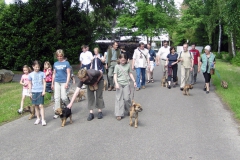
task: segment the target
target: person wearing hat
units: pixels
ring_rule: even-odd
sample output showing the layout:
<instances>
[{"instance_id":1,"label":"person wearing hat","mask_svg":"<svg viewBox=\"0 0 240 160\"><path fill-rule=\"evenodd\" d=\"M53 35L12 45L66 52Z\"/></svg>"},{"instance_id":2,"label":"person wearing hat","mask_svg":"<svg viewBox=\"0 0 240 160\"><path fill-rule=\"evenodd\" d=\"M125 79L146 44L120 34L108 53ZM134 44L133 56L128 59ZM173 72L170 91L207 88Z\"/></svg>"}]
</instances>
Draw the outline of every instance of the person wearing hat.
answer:
<instances>
[{"instance_id":1,"label":"person wearing hat","mask_svg":"<svg viewBox=\"0 0 240 160\"><path fill-rule=\"evenodd\" d=\"M208 44L204 49L205 51L205 53L201 55L200 64L198 70L198 72L200 72L200 68L202 72L205 80L205 85L203 90L206 91L207 95L209 92L211 76L210 71L211 68L215 68L215 56L214 54L210 52L211 48Z\"/></svg>"}]
</instances>

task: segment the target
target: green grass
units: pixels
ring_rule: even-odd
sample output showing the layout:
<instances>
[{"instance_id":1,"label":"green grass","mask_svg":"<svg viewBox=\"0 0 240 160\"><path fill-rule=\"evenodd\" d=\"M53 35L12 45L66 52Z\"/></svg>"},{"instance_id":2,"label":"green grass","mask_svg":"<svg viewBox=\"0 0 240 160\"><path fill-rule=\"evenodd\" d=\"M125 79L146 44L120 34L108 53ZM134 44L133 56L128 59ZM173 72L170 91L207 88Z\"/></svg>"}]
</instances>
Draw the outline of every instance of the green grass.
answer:
<instances>
[{"instance_id":1,"label":"green grass","mask_svg":"<svg viewBox=\"0 0 240 160\"><path fill-rule=\"evenodd\" d=\"M22 95L22 86L17 82L12 82L10 83L1 83L0 86L0 100L1 98L0 105L0 125L4 124L5 123L21 117L30 113L24 113L23 115L19 115L16 111L20 108L20 104ZM45 104L43 105L45 106L49 105L51 101L50 102L51 95L48 93L46 93L44 101ZM31 104L30 98L26 97L24 103L24 107Z\"/></svg>"},{"instance_id":2,"label":"green grass","mask_svg":"<svg viewBox=\"0 0 240 160\"><path fill-rule=\"evenodd\" d=\"M222 99L231 109L234 113L236 118L239 119L240 119L240 75L240 67L234 66L229 63L225 62L221 62L223 61L219 59L216 62L216 70L215 75L212 76L214 86L216 87L216 92ZM221 79L227 82L228 84L228 89L225 89L221 87ZM218 72L220 76L218 76L217 72Z\"/></svg>"}]
</instances>

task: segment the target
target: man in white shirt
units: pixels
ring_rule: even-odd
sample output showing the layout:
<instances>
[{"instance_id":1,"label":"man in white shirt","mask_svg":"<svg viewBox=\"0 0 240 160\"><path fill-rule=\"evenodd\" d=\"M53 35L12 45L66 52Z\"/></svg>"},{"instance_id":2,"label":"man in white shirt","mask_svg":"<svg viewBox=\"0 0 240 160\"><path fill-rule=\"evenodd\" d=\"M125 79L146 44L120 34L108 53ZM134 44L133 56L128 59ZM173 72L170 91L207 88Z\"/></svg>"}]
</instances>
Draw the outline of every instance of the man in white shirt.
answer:
<instances>
[{"instance_id":1,"label":"man in white shirt","mask_svg":"<svg viewBox=\"0 0 240 160\"><path fill-rule=\"evenodd\" d=\"M157 65L161 65L162 66L163 76L166 76L167 78L167 67L165 66L167 58L167 56L170 52L170 46L169 48L168 43L167 41L163 41L163 45L159 50L157 54L157 59L156 57L157 61Z\"/></svg>"},{"instance_id":2,"label":"man in white shirt","mask_svg":"<svg viewBox=\"0 0 240 160\"><path fill-rule=\"evenodd\" d=\"M141 42L138 48L134 50L132 65L132 70L136 69L136 74L137 78L136 79L137 87L136 91L139 91L142 86L142 89L145 89L145 80L146 68L149 67L150 62L149 61L149 53L148 49L144 48L144 43ZM142 76L142 80L140 83L140 79Z\"/></svg>"}]
</instances>

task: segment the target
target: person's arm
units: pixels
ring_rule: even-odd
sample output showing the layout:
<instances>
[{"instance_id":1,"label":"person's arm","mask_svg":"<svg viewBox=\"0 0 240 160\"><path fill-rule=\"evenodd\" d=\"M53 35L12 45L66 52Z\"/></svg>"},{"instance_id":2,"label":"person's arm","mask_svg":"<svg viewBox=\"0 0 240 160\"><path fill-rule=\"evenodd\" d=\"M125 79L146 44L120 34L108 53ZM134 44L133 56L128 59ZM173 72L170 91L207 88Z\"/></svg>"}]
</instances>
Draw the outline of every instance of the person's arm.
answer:
<instances>
[{"instance_id":1,"label":"person's arm","mask_svg":"<svg viewBox=\"0 0 240 160\"><path fill-rule=\"evenodd\" d=\"M65 85L66 90L68 87L68 86L70 79L70 68L67 68L67 79Z\"/></svg>"},{"instance_id":2,"label":"person's arm","mask_svg":"<svg viewBox=\"0 0 240 160\"><path fill-rule=\"evenodd\" d=\"M78 95L80 91L80 89L81 88L77 87L73 95L73 97L72 97L70 102L67 106L67 108L71 109L72 106L74 101Z\"/></svg>"},{"instance_id":3,"label":"person's arm","mask_svg":"<svg viewBox=\"0 0 240 160\"><path fill-rule=\"evenodd\" d=\"M23 81L23 76L22 76L19 83L24 86L25 83Z\"/></svg>"},{"instance_id":4,"label":"person's arm","mask_svg":"<svg viewBox=\"0 0 240 160\"><path fill-rule=\"evenodd\" d=\"M51 88L54 89L54 84L56 71L54 68L52 78L52 83Z\"/></svg>"},{"instance_id":5,"label":"person's arm","mask_svg":"<svg viewBox=\"0 0 240 160\"><path fill-rule=\"evenodd\" d=\"M135 79L132 73L130 72L129 71L129 75L132 80L134 83L134 87L137 87Z\"/></svg>"},{"instance_id":6,"label":"person's arm","mask_svg":"<svg viewBox=\"0 0 240 160\"><path fill-rule=\"evenodd\" d=\"M132 61L132 66L131 67L133 71L134 69L135 62L136 56L136 49L133 54Z\"/></svg>"},{"instance_id":7,"label":"person's arm","mask_svg":"<svg viewBox=\"0 0 240 160\"><path fill-rule=\"evenodd\" d=\"M45 94L46 85L45 76L43 79L43 87L42 96L46 95Z\"/></svg>"},{"instance_id":8,"label":"person's arm","mask_svg":"<svg viewBox=\"0 0 240 160\"><path fill-rule=\"evenodd\" d=\"M97 85L103 74L101 70L100 72L99 70L100 74L97 80L93 85L93 86Z\"/></svg>"},{"instance_id":9,"label":"person's arm","mask_svg":"<svg viewBox=\"0 0 240 160\"><path fill-rule=\"evenodd\" d=\"M190 51L191 56L192 54L191 63L191 69L190 69L192 72L194 65L194 58L192 53Z\"/></svg>"},{"instance_id":10,"label":"person's arm","mask_svg":"<svg viewBox=\"0 0 240 160\"><path fill-rule=\"evenodd\" d=\"M117 81L117 75L118 74L114 73L114 76L113 76L115 84L115 88L118 89L119 89L119 85Z\"/></svg>"},{"instance_id":11,"label":"person's arm","mask_svg":"<svg viewBox=\"0 0 240 160\"><path fill-rule=\"evenodd\" d=\"M202 65L202 59L200 57L200 60L198 68L198 72L200 72L200 69Z\"/></svg>"},{"instance_id":12,"label":"person's arm","mask_svg":"<svg viewBox=\"0 0 240 160\"><path fill-rule=\"evenodd\" d=\"M29 89L29 94L32 99L32 81L33 80L29 79L29 85L28 83Z\"/></svg>"}]
</instances>

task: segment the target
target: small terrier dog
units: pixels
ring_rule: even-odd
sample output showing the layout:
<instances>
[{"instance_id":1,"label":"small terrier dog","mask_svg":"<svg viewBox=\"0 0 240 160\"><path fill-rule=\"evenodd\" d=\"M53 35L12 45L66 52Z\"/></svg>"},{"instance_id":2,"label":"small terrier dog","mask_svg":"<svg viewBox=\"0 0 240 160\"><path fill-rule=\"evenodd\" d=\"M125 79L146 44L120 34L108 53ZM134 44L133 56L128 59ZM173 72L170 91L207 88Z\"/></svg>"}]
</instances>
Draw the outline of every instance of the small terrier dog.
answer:
<instances>
[{"instance_id":1,"label":"small terrier dog","mask_svg":"<svg viewBox=\"0 0 240 160\"><path fill-rule=\"evenodd\" d=\"M77 97L77 99L78 97L77 102L81 102L79 101L82 100L84 96L84 99L86 99L85 92L85 90L80 90L80 91Z\"/></svg>"},{"instance_id":2,"label":"small terrier dog","mask_svg":"<svg viewBox=\"0 0 240 160\"><path fill-rule=\"evenodd\" d=\"M225 89L229 88L228 87L228 83L227 82L222 80L221 83L221 87L223 87Z\"/></svg>"},{"instance_id":3,"label":"small terrier dog","mask_svg":"<svg viewBox=\"0 0 240 160\"><path fill-rule=\"evenodd\" d=\"M64 127L66 123L67 118L69 117L70 119L70 124L72 124L72 116L71 109L67 108L59 108L55 110L55 114L60 116L62 124L61 126Z\"/></svg>"},{"instance_id":4,"label":"small terrier dog","mask_svg":"<svg viewBox=\"0 0 240 160\"><path fill-rule=\"evenodd\" d=\"M130 116L130 121L129 125L132 126L133 126L133 123L132 118L135 118L135 123L134 127L137 128L138 126L138 112L141 112L143 110L140 104L136 103L133 101L132 102L132 106L130 108L130 112L129 110Z\"/></svg>"},{"instance_id":5,"label":"small terrier dog","mask_svg":"<svg viewBox=\"0 0 240 160\"><path fill-rule=\"evenodd\" d=\"M189 89L193 89L193 85L189 84L186 84L183 89L183 95L188 95L189 97Z\"/></svg>"},{"instance_id":6,"label":"small terrier dog","mask_svg":"<svg viewBox=\"0 0 240 160\"><path fill-rule=\"evenodd\" d=\"M167 87L167 80L165 76L161 79L161 86L163 87Z\"/></svg>"},{"instance_id":7,"label":"small terrier dog","mask_svg":"<svg viewBox=\"0 0 240 160\"><path fill-rule=\"evenodd\" d=\"M108 86L108 82L105 80L104 79L104 84L103 91L105 91Z\"/></svg>"},{"instance_id":8,"label":"small terrier dog","mask_svg":"<svg viewBox=\"0 0 240 160\"><path fill-rule=\"evenodd\" d=\"M27 106L24 108L23 109L24 112L30 112L30 115L28 119L31 120L33 117L34 119L35 113L35 106L33 105L31 106Z\"/></svg>"}]
</instances>

